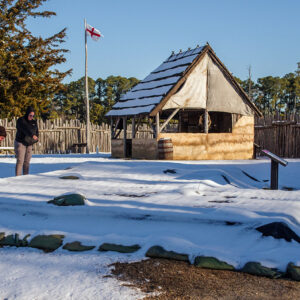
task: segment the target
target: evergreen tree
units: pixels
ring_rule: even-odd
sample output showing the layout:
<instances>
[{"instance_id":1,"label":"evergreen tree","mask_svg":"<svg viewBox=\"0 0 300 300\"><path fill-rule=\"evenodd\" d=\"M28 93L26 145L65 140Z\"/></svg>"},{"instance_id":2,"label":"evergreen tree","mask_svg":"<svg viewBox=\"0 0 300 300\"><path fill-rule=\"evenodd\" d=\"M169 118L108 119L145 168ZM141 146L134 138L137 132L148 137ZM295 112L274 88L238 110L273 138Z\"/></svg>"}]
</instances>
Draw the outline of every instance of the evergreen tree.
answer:
<instances>
[{"instance_id":1,"label":"evergreen tree","mask_svg":"<svg viewBox=\"0 0 300 300\"><path fill-rule=\"evenodd\" d=\"M64 88L59 91L55 96L53 100L54 105L55 109L53 113L53 117L55 117L55 111L59 117L65 117L69 119L78 119L85 122L85 77L83 77L78 80L70 82L69 84L65 84ZM93 102L95 95L95 82L92 78L88 77L89 96L90 104L90 110L93 106Z\"/></svg>"},{"instance_id":2,"label":"evergreen tree","mask_svg":"<svg viewBox=\"0 0 300 300\"><path fill-rule=\"evenodd\" d=\"M72 71L60 72L52 67L66 61L64 54L68 50L59 48L60 44L63 43L66 35L66 28L48 38L36 37L30 32L26 26L26 22L29 17L50 17L55 15L55 12L37 10L46 0L0 0L0 117L9 118L22 115L27 106L31 105L35 108L37 115L42 115L46 113L51 106L51 100L56 93L63 88L62 81Z\"/></svg>"},{"instance_id":3,"label":"evergreen tree","mask_svg":"<svg viewBox=\"0 0 300 300\"><path fill-rule=\"evenodd\" d=\"M99 124L106 121L105 115L111 108L114 103L120 99L121 95L126 92L139 82L139 80L133 77L129 78L118 76L110 76L105 79L98 78L95 82L92 78L88 77L90 108L90 121L93 123ZM85 78L83 77L78 80L70 82L69 84L65 84L63 88L54 96L52 103L53 104L51 118L55 118L60 117L70 119L78 119L85 122Z\"/></svg>"},{"instance_id":4,"label":"evergreen tree","mask_svg":"<svg viewBox=\"0 0 300 300\"><path fill-rule=\"evenodd\" d=\"M120 76L109 76L104 80L100 78L96 80L96 94L95 103L103 105L103 110L102 115L99 116L102 121L104 120L104 116L106 112L108 112L115 103L120 100L121 95L127 92L139 82L139 80L133 77L128 78Z\"/></svg>"}]
</instances>

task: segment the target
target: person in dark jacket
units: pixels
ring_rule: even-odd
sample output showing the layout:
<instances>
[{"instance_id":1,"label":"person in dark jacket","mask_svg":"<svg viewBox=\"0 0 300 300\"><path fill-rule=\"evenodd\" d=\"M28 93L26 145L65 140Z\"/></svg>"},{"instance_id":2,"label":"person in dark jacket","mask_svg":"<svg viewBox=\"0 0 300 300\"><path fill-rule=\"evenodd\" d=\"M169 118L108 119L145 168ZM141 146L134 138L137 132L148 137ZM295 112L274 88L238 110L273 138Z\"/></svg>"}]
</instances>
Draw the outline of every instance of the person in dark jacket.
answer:
<instances>
[{"instance_id":1,"label":"person in dark jacket","mask_svg":"<svg viewBox=\"0 0 300 300\"><path fill-rule=\"evenodd\" d=\"M6 131L4 127L2 126L0 126L0 144L2 140L3 141L6 137Z\"/></svg>"},{"instance_id":2,"label":"person in dark jacket","mask_svg":"<svg viewBox=\"0 0 300 300\"><path fill-rule=\"evenodd\" d=\"M38 137L39 135L37 122L33 119L35 114L32 107L28 107L24 116L19 118L17 121L17 131L14 145L16 157L17 159L15 172L17 176L22 175L22 170L24 175L29 174L29 167L30 161L32 154L32 145L38 141Z\"/></svg>"}]
</instances>

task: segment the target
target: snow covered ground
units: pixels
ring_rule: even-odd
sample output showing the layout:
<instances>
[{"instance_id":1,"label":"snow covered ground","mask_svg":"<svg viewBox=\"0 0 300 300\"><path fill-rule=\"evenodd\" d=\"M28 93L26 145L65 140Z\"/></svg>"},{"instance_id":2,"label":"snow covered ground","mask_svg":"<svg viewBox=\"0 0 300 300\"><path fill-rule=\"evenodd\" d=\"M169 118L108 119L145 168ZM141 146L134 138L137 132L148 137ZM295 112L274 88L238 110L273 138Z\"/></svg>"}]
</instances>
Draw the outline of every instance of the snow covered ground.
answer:
<instances>
[{"instance_id":1,"label":"snow covered ground","mask_svg":"<svg viewBox=\"0 0 300 300\"><path fill-rule=\"evenodd\" d=\"M300 236L300 160L290 160L287 167L279 167L279 190L274 191L263 189L269 187L270 169L270 160L228 161L152 161L111 159L107 154L91 155L37 155L32 158L31 167L31 175L13 178L15 159L11 157L0 157L0 231L9 234L19 233L21 238L30 232L32 237L41 234L65 234L64 243L79 240L84 244L98 246L93 250L81 253L73 253L61 248L52 253L46 254L39 250L30 248L0 248L0 299L140 299L143 294L123 286L115 279L102 277L110 273L109 264L118 261L134 261L143 259L148 248L154 245L162 245L165 249L189 254L191 263L197 255L214 256L239 268L249 261L258 261L269 267L276 267L283 271L290 260L300 266L299 244L262 236L255 228L274 221L283 221ZM46 203L56 196L75 192L85 195L87 199L86 206L60 207ZM123 254L111 252L99 253L96 248L104 242L127 245L138 244L143 247L137 252L132 254ZM80 180L62 180L58 178L64 175L77 175ZM234 226L228 226L228 222L235 222ZM285 188L294 188L286 192Z\"/></svg>"}]
</instances>

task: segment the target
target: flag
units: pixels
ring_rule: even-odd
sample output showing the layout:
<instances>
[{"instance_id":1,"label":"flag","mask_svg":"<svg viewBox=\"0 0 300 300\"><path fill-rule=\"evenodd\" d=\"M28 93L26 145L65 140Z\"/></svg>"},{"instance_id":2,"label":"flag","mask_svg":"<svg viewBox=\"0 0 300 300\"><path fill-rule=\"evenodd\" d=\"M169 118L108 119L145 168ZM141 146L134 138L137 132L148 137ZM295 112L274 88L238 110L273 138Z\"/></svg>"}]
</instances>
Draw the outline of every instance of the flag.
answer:
<instances>
[{"instance_id":1,"label":"flag","mask_svg":"<svg viewBox=\"0 0 300 300\"><path fill-rule=\"evenodd\" d=\"M87 34L89 34L93 40L97 41L100 37L104 37L103 36L100 32L100 31L88 24L86 24L86 30Z\"/></svg>"}]
</instances>

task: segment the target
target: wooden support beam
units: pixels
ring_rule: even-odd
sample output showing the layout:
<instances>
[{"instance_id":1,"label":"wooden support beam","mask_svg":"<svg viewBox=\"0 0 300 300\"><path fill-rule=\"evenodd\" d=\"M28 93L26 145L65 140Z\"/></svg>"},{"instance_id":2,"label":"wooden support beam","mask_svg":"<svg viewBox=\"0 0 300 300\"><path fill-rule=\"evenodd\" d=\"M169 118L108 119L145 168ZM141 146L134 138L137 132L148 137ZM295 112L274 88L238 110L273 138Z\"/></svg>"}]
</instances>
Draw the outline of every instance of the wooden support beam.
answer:
<instances>
[{"instance_id":1,"label":"wooden support beam","mask_svg":"<svg viewBox=\"0 0 300 300\"><path fill-rule=\"evenodd\" d=\"M207 109L205 109L204 116L204 133L208 133L208 113Z\"/></svg>"},{"instance_id":2,"label":"wooden support beam","mask_svg":"<svg viewBox=\"0 0 300 300\"><path fill-rule=\"evenodd\" d=\"M116 136L116 131L117 131L120 120L120 117L118 117L117 120L114 130L113 129L112 139L116 139L117 137L120 133L120 131Z\"/></svg>"},{"instance_id":3,"label":"wooden support beam","mask_svg":"<svg viewBox=\"0 0 300 300\"><path fill-rule=\"evenodd\" d=\"M132 139L136 138L135 137L135 132L136 134L135 129L135 116L133 116L132 119Z\"/></svg>"},{"instance_id":4,"label":"wooden support beam","mask_svg":"<svg viewBox=\"0 0 300 300\"><path fill-rule=\"evenodd\" d=\"M139 132L138 131L138 128L141 122L141 116L140 118L139 116L138 121L135 128L135 133Z\"/></svg>"},{"instance_id":5,"label":"wooden support beam","mask_svg":"<svg viewBox=\"0 0 300 300\"><path fill-rule=\"evenodd\" d=\"M113 118L111 115L110 119L110 123L111 135L111 139L115 138L114 137L113 122Z\"/></svg>"},{"instance_id":6,"label":"wooden support beam","mask_svg":"<svg viewBox=\"0 0 300 300\"><path fill-rule=\"evenodd\" d=\"M127 142L126 144L127 134L127 117L123 117L123 125L124 135L123 139L124 141L123 145L125 147L123 148L124 154L124 158L126 158L126 150L127 148L126 146Z\"/></svg>"},{"instance_id":7,"label":"wooden support beam","mask_svg":"<svg viewBox=\"0 0 300 300\"><path fill-rule=\"evenodd\" d=\"M151 129L152 129L152 132L154 135L155 131L155 130L152 119L149 117L148 118L148 123Z\"/></svg>"},{"instance_id":8,"label":"wooden support beam","mask_svg":"<svg viewBox=\"0 0 300 300\"><path fill-rule=\"evenodd\" d=\"M157 138L160 132L159 116L159 112L157 112L156 117L156 124L155 122L156 128L155 132L156 138Z\"/></svg>"},{"instance_id":9,"label":"wooden support beam","mask_svg":"<svg viewBox=\"0 0 300 300\"><path fill-rule=\"evenodd\" d=\"M165 127L176 114L180 109L181 108L177 108L177 109L173 111L173 112L163 124L160 129L160 132L162 132L162 131Z\"/></svg>"},{"instance_id":10,"label":"wooden support beam","mask_svg":"<svg viewBox=\"0 0 300 300\"><path fill-rule=\"evenodd\" d=\"M115 134L114 139L117 139L120 134L122 131L120 128L119 131Z\"/></svg>"}]
</instances>

